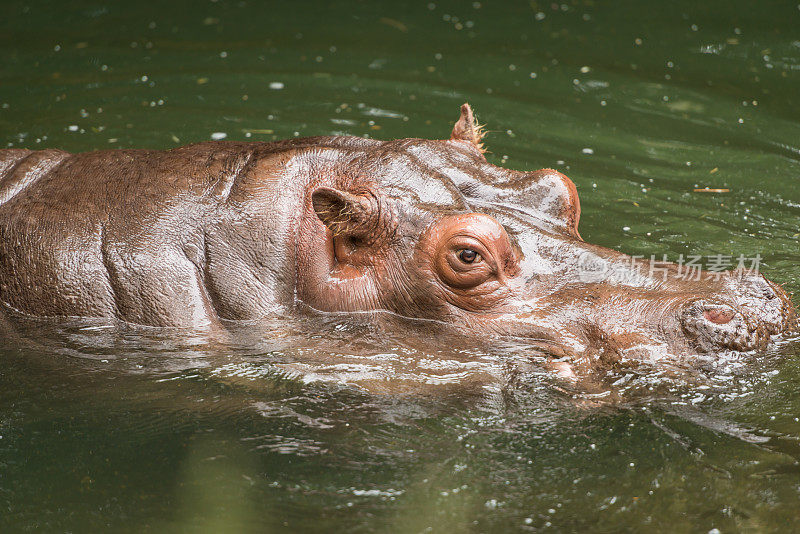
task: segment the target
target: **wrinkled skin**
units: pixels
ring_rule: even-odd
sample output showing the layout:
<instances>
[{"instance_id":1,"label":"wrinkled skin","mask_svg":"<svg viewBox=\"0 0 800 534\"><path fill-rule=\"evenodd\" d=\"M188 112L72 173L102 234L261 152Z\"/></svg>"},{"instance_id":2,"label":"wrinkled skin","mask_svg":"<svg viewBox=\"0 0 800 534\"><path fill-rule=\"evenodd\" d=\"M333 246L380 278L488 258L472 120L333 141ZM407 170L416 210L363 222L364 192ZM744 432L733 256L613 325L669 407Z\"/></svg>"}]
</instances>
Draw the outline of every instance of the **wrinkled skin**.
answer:
<instances>
[{"instance_id":1,"label":"wrinkled skin","mask_svg":"<svg viewBox=\"0 0 800 534\"><path fill-rule=\"evenodd\" d=\"M797 328L797 316L786 293L760 275L737 271L687 280L676 265L656 266L583 241L578 232L580 206L574 183L555 170L511 171L486 163L471 109L466 104L449 140L404 139L386 142L352 137L320 137L270 143L207 142L166 151L115 150L71 155L60 151L0 150L0 298L10 309L36 316L90 316L150 325L217 328L227 320L255 320L302 303L320 311L381 311L449 324L474 337L505 336L523 338L555 357L638 355L645 348L680 354L763 348L773 336Z\"/></svg>"}]
</instances>

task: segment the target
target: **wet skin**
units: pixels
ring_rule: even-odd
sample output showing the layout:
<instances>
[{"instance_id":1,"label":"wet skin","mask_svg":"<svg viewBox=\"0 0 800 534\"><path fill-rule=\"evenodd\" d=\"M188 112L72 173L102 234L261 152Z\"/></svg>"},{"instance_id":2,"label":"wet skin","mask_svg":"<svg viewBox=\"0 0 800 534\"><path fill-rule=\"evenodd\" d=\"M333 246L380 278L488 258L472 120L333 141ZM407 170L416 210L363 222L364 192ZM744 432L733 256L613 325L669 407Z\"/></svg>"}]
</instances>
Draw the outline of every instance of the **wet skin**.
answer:
<instances>
[{"instance_id":1,"label":"wet skin","mask_svg":"<svg viewBox=\"0 0 800 534\"><path fill-rule=\"evenodd\" d=\"M763 348L774 335L797 329L797 315L785 291L760 275L741 271L687 278L678 265L655 265L583 241L578 232L580 208L576 187L566 176L548 169L522 173L487 164L471 109L465 104L449 140L406 139L382 141L352 137L319 137L269 143L210 142L164 151L121 150L74 154L57 151L0 150L0 298L7 307L28 315L100 317L148 325L220 329L225 321L254 320L304 304L322 311L382 311L449 324L469 335L522 337L556 357L640 356L658 351L680 354Z\"/></svg>"}]
</instances>

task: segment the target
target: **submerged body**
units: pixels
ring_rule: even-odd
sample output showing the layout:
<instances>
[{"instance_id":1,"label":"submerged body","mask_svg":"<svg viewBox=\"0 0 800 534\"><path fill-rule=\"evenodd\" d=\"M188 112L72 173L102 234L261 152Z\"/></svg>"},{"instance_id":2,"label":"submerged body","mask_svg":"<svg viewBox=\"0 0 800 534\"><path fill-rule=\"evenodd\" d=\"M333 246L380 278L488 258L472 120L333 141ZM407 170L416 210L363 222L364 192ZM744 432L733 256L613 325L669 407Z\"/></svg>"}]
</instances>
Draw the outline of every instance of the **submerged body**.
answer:
<instances>
[{"instance_id":1,"label":"submerged body","mask_svg":"<svg viewBox=\"0 0 800 534\"><path fill-rule=\"evenodd\" d=\"M658 266L583 241L578 233L579 201L573 182L556 171L517 172L494 166L485 161L471 110L466 104L449 140L404 139L387 142L350 137L320 137L270 143L209 142L165 151L116 150L72 155L61 151L0 150L0 299L7 306L29 315L102 317L155 326L206 327L228 320L255 320L302 303L323 311L382 311L451 324L474 336L498 335L525 338L556 357L634 352L643 346L659 346L674 354L762 348L772 336L796 328L796 313L786 293L760 275L739 271L687 279L677 265Z\"/></svg>"}]
</instances>

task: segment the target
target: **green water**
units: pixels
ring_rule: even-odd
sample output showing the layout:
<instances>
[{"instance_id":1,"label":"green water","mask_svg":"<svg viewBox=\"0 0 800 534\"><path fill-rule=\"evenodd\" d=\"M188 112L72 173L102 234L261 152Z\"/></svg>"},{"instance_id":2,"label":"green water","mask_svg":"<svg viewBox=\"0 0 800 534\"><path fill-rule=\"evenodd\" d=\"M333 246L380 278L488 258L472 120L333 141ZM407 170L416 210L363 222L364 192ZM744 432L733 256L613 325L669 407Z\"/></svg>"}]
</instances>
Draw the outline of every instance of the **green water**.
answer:
<instances>
[{"instance_id":1,"label":"green water","mask_svg":"<svg viewBox=\"0 0 800 534\"><path fill-rule=\"evenodd\" d=\"M235 328L233 347L219 348L185 333L80 322L24 321L0 348L0 531L301 532L469 532L564 531L787 532L800 529L800 353L797 341L782 342L765 353L708 358L686 375L641 368L600 377L601 388L567 391L511 343L489 347L428 333L416 324L378 328L355 318L308 315ZM380 138L414 137L447 138L461 103L469 101L488 130L489 160L516 169L557 168L575 180L582 200L581 233L586 240L640 255L761 255L763 272L792 291L800 290L798 239L800 210L800 3L788 2L275 2L5 2L0 10L0 146L86 150L125 147L168 148L217 136L254 141L343 133ZM722 194L694 193L701 187L730 189Z\"/></svg>"}]
</instances>

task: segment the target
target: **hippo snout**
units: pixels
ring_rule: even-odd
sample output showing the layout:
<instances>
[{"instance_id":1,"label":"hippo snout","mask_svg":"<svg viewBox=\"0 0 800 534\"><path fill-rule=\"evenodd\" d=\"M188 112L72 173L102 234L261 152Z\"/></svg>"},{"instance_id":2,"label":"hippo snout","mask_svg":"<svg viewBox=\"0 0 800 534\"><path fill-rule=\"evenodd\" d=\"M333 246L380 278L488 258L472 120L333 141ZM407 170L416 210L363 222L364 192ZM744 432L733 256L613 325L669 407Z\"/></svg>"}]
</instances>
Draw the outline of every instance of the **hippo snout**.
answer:
<instances>
[{"instance_id":1,"label":"hippo snout","mask_svg":"<svg viewBox=\"0 0 800 534\"><path fill-rule=\"evenodd\" d=\"M749 321L742 312L727 304L700 299L691 302L681 310L681 323L690 343L694 344L696 349L701 352L712 352L727 349L742 351L754 350L765 345L768 339L767 330L756 323Z\"/></svg>"},{"instance_id":2,"label":"hippo snout","mask_svg":"<svg viewBox=\"0 0 800 534\"><path fill-rule=\"evenodd\" d=\"M772 336L795 328L797 320L796 313L787 295L780 287L757 274L745 274L734 271L729 275L730 300L706 299L697 299L689 302L679 311L681 325L690 342L701 352L712 352L722 350L750 351L764 348Z\"/></svg>"}]
</instances>

